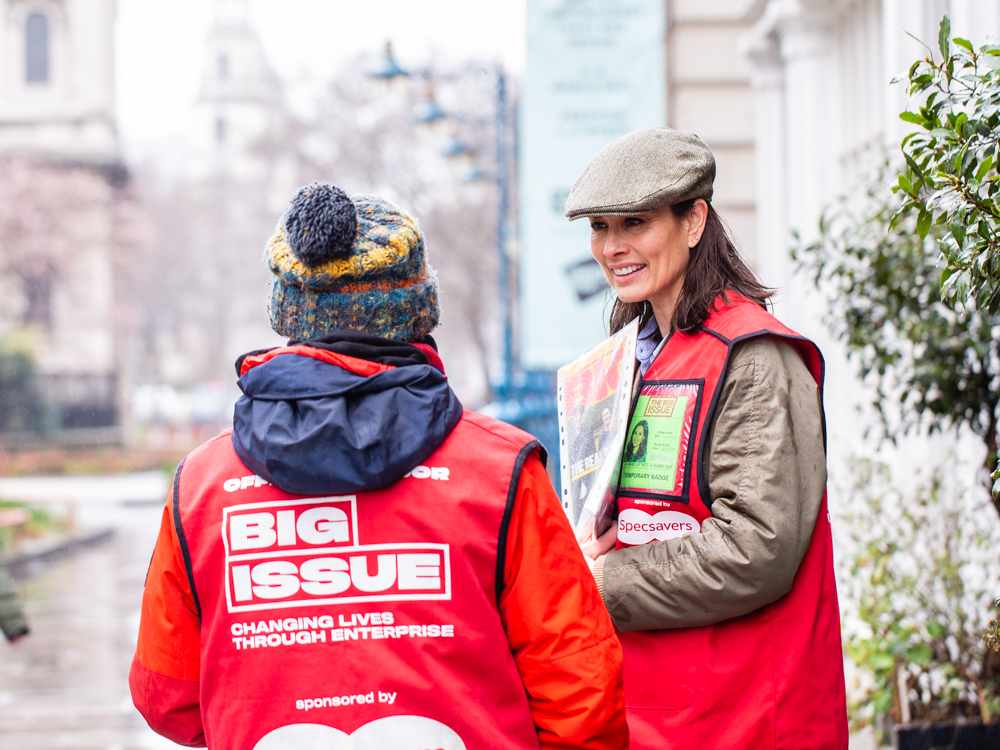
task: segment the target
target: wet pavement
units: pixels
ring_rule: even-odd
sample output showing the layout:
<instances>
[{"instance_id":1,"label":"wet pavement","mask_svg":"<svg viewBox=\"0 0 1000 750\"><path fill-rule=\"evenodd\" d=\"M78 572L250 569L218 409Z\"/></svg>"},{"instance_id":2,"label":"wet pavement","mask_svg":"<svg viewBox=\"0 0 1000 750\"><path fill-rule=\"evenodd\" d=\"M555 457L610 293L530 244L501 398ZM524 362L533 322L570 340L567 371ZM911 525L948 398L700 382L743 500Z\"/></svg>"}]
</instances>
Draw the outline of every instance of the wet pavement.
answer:
<instances>
[{"instance_id":1,"label":"wet pavement","mask_svg":"<svg viewBox=\"0 0 1000 750\"><path fill-rule=\"evenodd\" d=\"M158 528L167 485L166 476L151 474L104 478L0 479L0 498L26 500L70 509L76 528L81 531L110 527L115 531L110 540L54 562L30 565L18 581L32 633L12 646L0 637L0 747L4 750L50 750L56 748L85 748L89 750L150 750L179 747L153 734L131 704L126 680L136 640L143 582Z\"/></svg>"}]
</instances>

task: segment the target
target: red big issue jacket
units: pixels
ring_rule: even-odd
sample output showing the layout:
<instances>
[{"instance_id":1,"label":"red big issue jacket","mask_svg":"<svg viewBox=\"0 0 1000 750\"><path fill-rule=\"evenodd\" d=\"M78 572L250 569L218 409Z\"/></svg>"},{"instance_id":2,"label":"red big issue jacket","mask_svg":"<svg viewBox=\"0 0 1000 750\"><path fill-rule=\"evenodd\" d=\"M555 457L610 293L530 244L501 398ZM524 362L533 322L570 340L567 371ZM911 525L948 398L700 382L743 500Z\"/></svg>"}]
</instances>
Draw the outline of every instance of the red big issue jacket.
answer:
<instances>
[{"instance_id":1,"label":"red big issue jacket","mask_svg":"<svg viewBox=\"0 0 1000 750\"><path fill-rule=\"evenodd\" d=\"M636 749L719 748L846 749L848 734L839 611L833 568L831 531L825 495L808 549L788 594L755 612L707 627L622 633L626 698L632 748ZM711 516L711 503L703 459L716 402L734 345L755 336L770 335L795 343L815 380L822 386L824 361L815 345L787 328L759 306L739 296L725 304L721 299L700 330L691 334L675 333L666 343L643 378L632 416L618 500L618 549L700 531L702 521ZM644 448L632 449L630 440L638 425L646 438Z\"/></svg>"},{"instance_id":2,"label":"red big issue jacket","mask_svg":"<svg viewBox=\"0 0 1000 750\"><path fill-rule=\"evenodd\" d=\"M177 473L145 587L138 647L129 680L136 705L156 731L184 745L241 750L270 750L318 743L338 748L349 734L358 745L401 750L507 748L624 748L628 744L620 679L621 653L609 619L540 461L537 442L517 429L467 411L439 448L420 466L389 488L337 497L296 497L262 481L240 463L227 432L191 453Z\"/></svg>"}]
</instances>

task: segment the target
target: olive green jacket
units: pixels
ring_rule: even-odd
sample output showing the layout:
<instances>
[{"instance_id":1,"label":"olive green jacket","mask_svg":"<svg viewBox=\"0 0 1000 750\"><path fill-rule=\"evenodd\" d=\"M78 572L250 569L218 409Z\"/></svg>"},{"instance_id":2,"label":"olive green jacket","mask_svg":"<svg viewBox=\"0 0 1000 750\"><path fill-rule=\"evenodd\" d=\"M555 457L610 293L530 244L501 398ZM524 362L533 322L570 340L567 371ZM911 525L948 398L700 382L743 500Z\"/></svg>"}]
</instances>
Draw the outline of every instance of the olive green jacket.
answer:
<instances>
[{"instance_id":1,"label":"olive green jacket","mask_svg":"<svg viewBox=\"0 0 1000 750\"><path fill-rule=\"evenodd\" d=\"M789 343L770 337L757 337L737 345L724 379L704 458L713 515L704 521L700 533L610 552L595 563L594 573L606 605L616 625L623 631L704 626L754 611L789 592L799 566L807 550L823 498L827 478L820 391L797 350Z\"/></svg>"}]
</instances>

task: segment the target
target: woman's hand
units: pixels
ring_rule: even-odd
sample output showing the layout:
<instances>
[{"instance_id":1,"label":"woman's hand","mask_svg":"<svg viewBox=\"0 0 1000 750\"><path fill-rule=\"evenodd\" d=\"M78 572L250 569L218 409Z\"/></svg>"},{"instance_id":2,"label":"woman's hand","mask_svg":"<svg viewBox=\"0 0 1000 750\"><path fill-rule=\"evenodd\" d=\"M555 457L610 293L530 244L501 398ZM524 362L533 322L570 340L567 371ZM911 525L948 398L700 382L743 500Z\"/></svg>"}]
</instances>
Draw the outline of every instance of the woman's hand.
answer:
<instances>
[{"instance_id":1,"label":"woman's hand","mask_svg":"<svg viewBox=\"0 0 1000 750\"><path fill-rule=\"evenodd\" d=\"M613 523L610 528L599 537L594 538L594 525L592 521L588 526L580 541L581 550L586 558L592 563L615 547L616 537L617 524Z\"/></svg>"}]
</instances>

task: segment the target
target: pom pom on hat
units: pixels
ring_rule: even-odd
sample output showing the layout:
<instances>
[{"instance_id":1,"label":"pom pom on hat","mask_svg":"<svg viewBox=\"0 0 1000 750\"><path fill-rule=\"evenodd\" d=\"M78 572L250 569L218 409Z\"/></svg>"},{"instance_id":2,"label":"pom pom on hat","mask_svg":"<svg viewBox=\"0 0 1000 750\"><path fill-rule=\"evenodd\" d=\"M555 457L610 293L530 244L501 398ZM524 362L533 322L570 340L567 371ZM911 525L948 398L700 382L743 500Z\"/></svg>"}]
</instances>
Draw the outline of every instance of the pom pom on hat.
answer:
<instances>
[{"instance_id":1,"label":"pom pom on hat","mask_svg":"<svg viewBox=\"0 0 1000 750\"><path fill-rule=\"evenodd\" d=\"M301 188L294 197L283 219L288 244L293 254L306 266L315 267L334 259L350 255L357 230L357 215L354 203L344 191L328 183L315 182Z\"/></svg>"}]
</instances>

